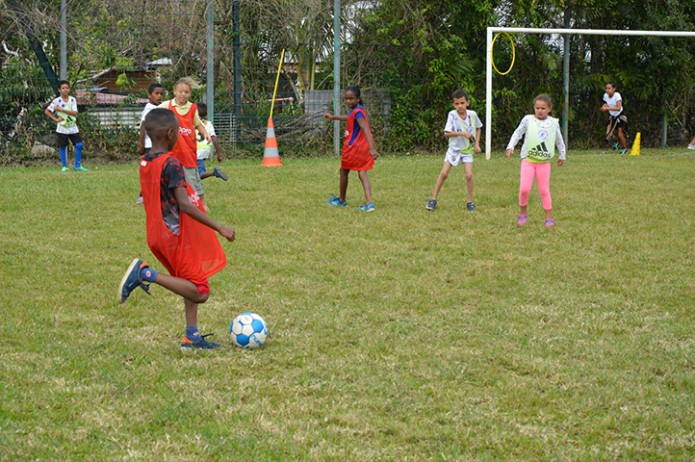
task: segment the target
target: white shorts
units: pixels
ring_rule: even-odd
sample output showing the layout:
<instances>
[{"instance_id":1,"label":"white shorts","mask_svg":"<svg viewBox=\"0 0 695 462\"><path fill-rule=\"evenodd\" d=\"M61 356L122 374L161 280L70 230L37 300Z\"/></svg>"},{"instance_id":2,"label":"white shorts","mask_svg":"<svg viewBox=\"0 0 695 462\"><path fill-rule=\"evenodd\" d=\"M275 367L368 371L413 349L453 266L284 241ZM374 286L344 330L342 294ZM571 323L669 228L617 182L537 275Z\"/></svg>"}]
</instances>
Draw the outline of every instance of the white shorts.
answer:
<instances>
[{"instance_id":1,"label":"white shorts","mask_svg":"<svg viewBox=\"0 0 695 462\"><path fill-rule=\"evenodd\" d=\"M449 162L452 166L456 166L460 163L473 163L473 155L468 153L454 152L450 150L446 152L445 161Z\"/></svg>"}]
</instances>

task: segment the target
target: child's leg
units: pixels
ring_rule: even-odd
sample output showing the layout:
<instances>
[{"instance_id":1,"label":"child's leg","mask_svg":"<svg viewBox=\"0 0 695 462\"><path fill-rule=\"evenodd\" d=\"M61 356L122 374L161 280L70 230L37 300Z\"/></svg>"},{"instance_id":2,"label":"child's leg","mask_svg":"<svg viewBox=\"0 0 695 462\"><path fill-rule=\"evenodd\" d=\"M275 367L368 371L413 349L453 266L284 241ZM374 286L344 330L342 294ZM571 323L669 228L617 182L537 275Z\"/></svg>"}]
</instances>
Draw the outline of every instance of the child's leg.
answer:
<instances>
[{"instance_id":1,"label":"child's leg","mask_svg":"<svg viewBox=\"0 0 695 462\"><path fill-rule=\"evenodd\" d=\"M439 176L436 181L434 190L432 198L433 200L437 200L439 194L442 187L444 183L448 177L452 166L446 159Z\"/></svg>"},{"instance_id":2,"label":"child's leg","mask_svg":"<svg viewBox=\"0 0 695 462\"><path fill-rule=\"evenodd\" d=\"M372 204L371 191L371 183L368 176L368 171L358 171L359 178L363 186L365 197L365 204Z\"/></svg>"},{"instance_id":3,"label":"child's leg","mask_svg":"<svg viewBox=\"0 0 695 462\"><path fill-rule=\"evenodd\" d=\"M83 145L82 141L78 141L75 145L75 165L74 163L75 168L77 168L81 167L81 161L83 150Z\"/></svg>"},{"instance_id":4,"label":"child's leg","mask_svg":"<svg viewBox=\"0 0 695 462\"><path fill-rule=\"evenodd\" d=\"M529 162L524 159L521 163L520 178L519 203L520 207L520 215L526 215L530 191L532 187L535 174L534 163Z\"/></svg>"},{"instance_id":5,"label":"child's leg","mask_svg":"<svg viewBox=\"0 0 695 462\"><path fill-rule=\"evenodd\" d=\"M618 139L623 149L627 149L627 145L626 141L625 134L622 127L618 127Z\"/></svg>"},{"instance_id":6,"label":"child's leg","mask_svg":"<svg viewBox=\"0 0 695 462\"><path fill-rule=\"evenodd\" d=\"M467 184L467 202L473 202L473 191L474 187L473 172L473 163L463 163L465 175L465 177Z\"/></svg>"},{"instance_id":7,"label":"child's leg","mask_svg":"<svg viewBox=\"0 0 695 462\"><path fill-rule=\"evenodd\" d=\"M67 169L67 145L63 145L65 146L60 146L59 151L60 158L62 167Z\"/></svg>"},{"instance_id":8,"label":"child's leg","mask_svg":"<svg viewBox=\"0 0 695 462\"><path fill-rule=\"evenodd\" d=\"M141 276L143 280L157 284L181 296L188 301L195 304L205 303L209 296L209 292L207 293L201 292L196 284L188 280L160 273L156 273L153 279L148 277L144 274L147 270L152 271L151 268L145 268L141 270Z\"/></svg>"},{"instance_id":9,"label":"child's leg","mask_svg":"<svg viewBox=\"0 0 695 462\"><path fill-rule=\"evenodd\" d=\"M551 219L552 205L550 190L550 184L551 162L546 162L537 164L536 164L535 168L538 191L541 198L541 201L546 214L546 220Z\"/></svg>"},{"instance_id":10,"label":"child's leg","mask_svg":"<svg viewBox=\"0 0 695 462\"><path fill-rule=\"evenodd\" d=\"M349 174L350 170L340 168L340 187L339 198L341 203L346 201L346 195L348 184Z\"/></svg>"},{"instance_id":11,"label":"child's leg","mask_svg":"<svg viewBox=\"0 0 695 462\"><path fill-rule=\"evenodd\" d=\"M59 133L57 135L58 140L59 152L61 163L63 170L67 169L67 155L68 139L68 135Z\"/></svg>"}]
</instances>

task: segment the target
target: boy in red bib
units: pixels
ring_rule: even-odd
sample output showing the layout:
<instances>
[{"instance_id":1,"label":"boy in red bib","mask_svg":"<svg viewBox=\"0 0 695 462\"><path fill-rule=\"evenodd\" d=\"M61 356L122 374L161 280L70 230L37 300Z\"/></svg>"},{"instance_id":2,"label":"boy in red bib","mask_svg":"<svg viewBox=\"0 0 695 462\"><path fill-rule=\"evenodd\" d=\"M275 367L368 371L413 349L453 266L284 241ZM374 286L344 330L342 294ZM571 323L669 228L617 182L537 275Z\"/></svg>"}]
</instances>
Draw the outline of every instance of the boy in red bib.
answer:
<instances>
[{"instance_id":1,"label":"boy in red bib","mask_svg":"<svg viewBox=\"0 0 695 462\"><path fill-rule=\"evenodd\" d=\"M152 150L141 159L140 170L140 179L146 216L147 241L151 251L167 270L170 275L159 273L140 259L133 259L122 280L118 292L118 300L122 304L138 286L149 293L149 283L155 283L185 298L186 334L181 343L182 348L212 349L218 347L219 343L207 341L199 332L197 326L198 304L206 302L210 293L208 278L226 266L226 258L215 231L232 243L235 238L235 229L221 225L206 215L199 197L186 182L181 163L171 155L179 135L179 126L174 112L164 109L154 109L145 118L145 128L152 141Z\"/></svg>"}]
</instances>

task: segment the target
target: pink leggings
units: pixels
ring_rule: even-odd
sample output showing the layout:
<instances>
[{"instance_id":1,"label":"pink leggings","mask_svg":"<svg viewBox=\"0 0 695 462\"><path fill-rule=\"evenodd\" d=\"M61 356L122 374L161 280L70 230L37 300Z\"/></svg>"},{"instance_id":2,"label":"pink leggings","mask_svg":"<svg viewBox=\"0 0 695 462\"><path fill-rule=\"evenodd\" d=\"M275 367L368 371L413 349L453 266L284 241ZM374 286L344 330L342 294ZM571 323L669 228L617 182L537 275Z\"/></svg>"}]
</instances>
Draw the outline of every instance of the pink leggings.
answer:
<instances>
[{"instance_id":1,"label":"pink leggings","mask_svg":"<svg viewBox=\"0 0 695 462\"><path fill-rule=\"evenodd\" d=\"M524 158L521 163L519 199L519 205L523 207L528 206L529 196L533 183L534 177L536 178L539 192L544 210L552 210L552 202L550 192L550 178L551 166L550 162L537 163L529 162Z\"/></svg>"}]
</instances>

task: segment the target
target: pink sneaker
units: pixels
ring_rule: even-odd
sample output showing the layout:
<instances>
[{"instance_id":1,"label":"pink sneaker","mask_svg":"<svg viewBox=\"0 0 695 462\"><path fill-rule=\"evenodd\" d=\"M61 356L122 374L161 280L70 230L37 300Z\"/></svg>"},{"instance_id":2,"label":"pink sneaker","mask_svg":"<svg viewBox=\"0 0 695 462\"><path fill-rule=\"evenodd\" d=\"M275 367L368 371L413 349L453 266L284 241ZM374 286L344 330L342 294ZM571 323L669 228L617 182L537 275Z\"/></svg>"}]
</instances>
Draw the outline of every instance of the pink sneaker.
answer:
<instances>
[{"instance_id":1,"label":"pink sneaker","mask_svg":"<svg viewBox=\"0 0 695 462\"><path fill-rule=\"evenodd\" d=\"M553 227L555 225L555 221L553 219L549 219L545 221L545 226L549 228L549 227Z\"/></svg>"},{"instance_id":2,"label":"pink sneaker","mask_svg":"<svg viewBox=\"0 0 695 462\"><path fill-rule=\"evenodd\" d=\"M526 214L522 214L518 216L517 226L519 227L523 227L527 222L527 216Z\"/></svg>"}]
</instances>

